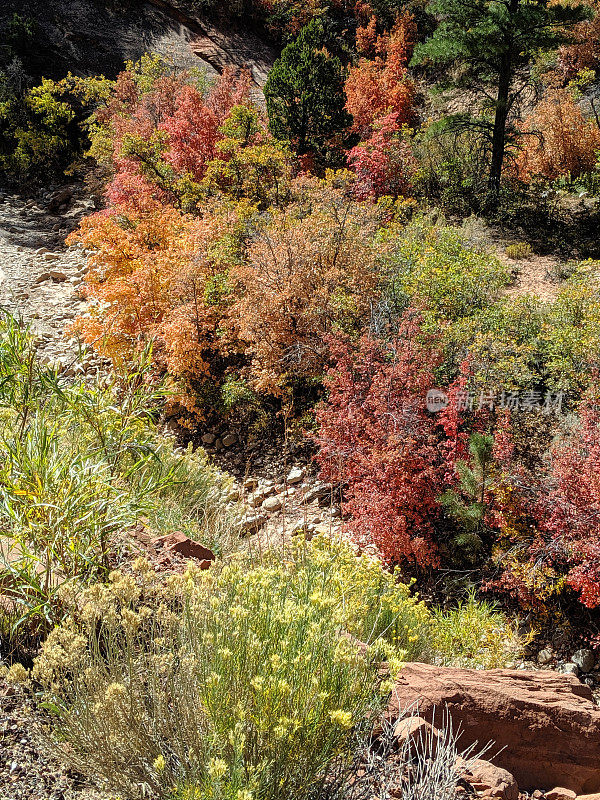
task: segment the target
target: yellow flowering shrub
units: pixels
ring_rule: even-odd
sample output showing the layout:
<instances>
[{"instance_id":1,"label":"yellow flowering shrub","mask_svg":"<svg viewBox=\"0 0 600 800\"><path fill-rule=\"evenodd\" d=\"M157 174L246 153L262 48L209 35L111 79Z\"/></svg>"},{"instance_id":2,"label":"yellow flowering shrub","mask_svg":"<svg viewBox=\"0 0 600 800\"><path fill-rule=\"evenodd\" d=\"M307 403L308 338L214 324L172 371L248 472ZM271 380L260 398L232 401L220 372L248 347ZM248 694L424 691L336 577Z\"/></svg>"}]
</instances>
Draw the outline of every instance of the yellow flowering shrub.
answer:
<instances>
[{"instance_id":1,"label":"yellow flowering shrub","mask_svg":"<svg viewBox=\"0 0 600 800\"><path fill-rule=\"evenodd\" d=\"M107 585L97 584L78 594L71 588L62 592L62 602L72 609L69 618L49 635L31 676L42 685L46 702L57 714L57 737L67 744L65 755L72 763L125 798L150 797L194 800L306 799L343 763L349 763L356 737L369 726L404 659L496 666L507 656L510 629L502 615L481 609L474 600L456 612L433 612L375 558L358 554L351 544L326 537L316 537L309 543L299 539L285 553L269 553L256 563L239 554L207 572L190 565L184 574L159 578L143 559L134 563L132 573L112 572ZM385 659L390 673L382 677L380 666Z\"/></svg>"},{"instance_id":2,"label":"yellow flowering shrub","mask_svg":"<svg viewBox=\"0 0 600 800\"><path fill-rule=\"evenodd\" d=\"M33 676L44 687L45 701L57 714L57 737L68 745L64 754L77 766L124 797L253 798L308 798L327 777L330 764L350 759L352 744L381 702L379 666L385 655L377 640L378 611L384 591L377 590L359 600L359 584L349 586L347 607L334 568L334 552L339 552L341 570L350 568L351 549L320 542L302 547L285 561L269 558L255 565L238 556L215 571L203 572L190 567L186 573L159 581L143 562L136 562L134 574L112 573L108 585L96 585L71 598L72 615L51 633L34 667ZM373 631L367 650L352 636L342 635L347 627L362 636L360 609ZM352 558L367 571L375 569L368 560Z\"/></svg>"},{"instance_id":3,"label":"yellow flowering shrub","mask_svg":"<svg viewBox=\"0 0 600 800\"><path fill-rule=\"evenodd\" d=\"M527 641L517 633L517 624L509 622L506 617L491 604L477 600L474 594L470 594L467 599L450 610L435 610L435 647L437 651L436 662L459 667L489 669L510 666L521 653Z\"/></svg>"}]
</instances>

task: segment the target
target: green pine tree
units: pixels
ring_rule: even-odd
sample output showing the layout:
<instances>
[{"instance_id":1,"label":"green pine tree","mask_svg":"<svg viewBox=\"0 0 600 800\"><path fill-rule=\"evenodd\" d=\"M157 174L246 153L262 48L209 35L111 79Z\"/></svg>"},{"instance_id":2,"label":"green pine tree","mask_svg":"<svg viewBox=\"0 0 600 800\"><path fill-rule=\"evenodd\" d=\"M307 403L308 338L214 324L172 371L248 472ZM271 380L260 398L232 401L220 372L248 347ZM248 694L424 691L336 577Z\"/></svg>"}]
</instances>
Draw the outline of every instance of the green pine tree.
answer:
<instances>
[{"instance_id":1,"label":"green pine tree","mask_svg":"<svg viewBox=\"0 0 600 800\"><path fill-rule=\"evenodd\" d=\"M345 108L346 98L344 90L344 70L340 59L329 52L328 47L331 43L331 38L322 20L314 19L301 30L297 38L285 47L269 74L264 90L269 118L270 130L276 138L290 140L300 155L308 153L323 154L333 138L348 127L352 120Z\"/></svg>"},{"instance_id":2,"label":"green pine tree","mask_svg":"<svg viewBox=\"0 0 600 800\"><path fill-rule=\"evenodd\" d=\"M490 467L492 463L493 437L487 434L473 433L469 440L470 461L459 460L455 466L459 476L458 488L445 492L440 498L440 502L450 516L459 523L462 530L454 539L454 547L471 556L475 556L482 546L485 538L485 518L488 507L486 501L486 494L491 482Z\"/></svg>"},{"instance_id":3,"label":"green pine tree","mask_svg":"<svg viewBox=\"0 0 600 800\"><path fill-rule=\"evenodd\" d=\"M479 90L482 97L482 116L476 119L462 115L454 120L457 124L469 124L483 132L489 141L490 153L488 180L489 204L492 208L497 204L501 183L502 170L507 144L516 130L510 125L511 114L519 97L529 82L529 66L532 58L538 51L551 50L567 40L567 31L570 26L588 17L590 12L588 6L571 4L566 0L430 0L428 9L440 22L432 36L415 49L413 64L428 63L457 67L446 86Z\"/></svg>"}]
</instances>

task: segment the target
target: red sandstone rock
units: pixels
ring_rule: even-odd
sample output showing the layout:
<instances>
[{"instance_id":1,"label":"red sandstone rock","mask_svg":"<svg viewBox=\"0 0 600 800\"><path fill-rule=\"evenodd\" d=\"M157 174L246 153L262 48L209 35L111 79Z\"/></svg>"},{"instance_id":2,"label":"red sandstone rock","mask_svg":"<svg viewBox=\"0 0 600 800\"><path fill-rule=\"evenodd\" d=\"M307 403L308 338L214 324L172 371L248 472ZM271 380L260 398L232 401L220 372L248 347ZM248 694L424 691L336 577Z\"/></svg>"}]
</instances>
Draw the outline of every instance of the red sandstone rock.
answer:
<instances>
[{"instance_id":1,"label":"red sandstone rock","mask_svg":"<svg viewBox=\"0 0 600 800\"><path fill-rule=\"evenodd\" d=\"M430 743L431 747L427 751L435 752L440 735L438 730L426 720L418 716L409 716L398 721L394 728L394 734L400 746L406 744L413 745L417 748L421 748L425 747Z\"/></svg>"},{"instance_id":2,"label":"red sandstone rock","mask_svg":"<svg viewBox=\"0 0 600 800\"><path fill-rule=\"evenodd\" d=\"M470 766L461 776L476 790L483 793L482 797L495 798L502 800L518 800L519 794L519 787L514 777L510 772L483 759L479 759L473 762Z\"/></svg>"},{"instance_id":3,"label":"red sandstone rock","mask_svg":"<svg viewBox=\"0 0 600 800\"><path fill-rule=\"evenodd\" d=\"M600 707L594 703L590 688L573 676L546 671L496 670L465 670L410 663L403 668L388 710L389 718L395 720L402 712L418 703L418 715L435 724L434 711L438 715L446 705L452 718L454 730L461 729L459 747L463 749L476 742L481 747L493 740L492 756L502 750L493 760L513 775L522 789L545 788L560 786L580 794L600 793Z\"/></svg>"},{"instance_id":4,"label":"red sandstone rock","mask_svg":"<svg viewBox=\"0 0 600 800\"><path fill-rule=\"evenodd\" d=\"M170 553L177 554L188 559L192 558L199 561L201 570L209 567L211 562L215 560L215 555L212 551L201 544L191 539L181 532L174 532L155 541Z\"/></svg>"},{"instance_id":5,"label":"red sandstone rock","mask_svg":"<svg viewBox=\"0 0 600 800\"><path fill-rule=\"evenodd\" d=\"M555 787L555 788L545 793L546 800L575 800L576 796L575 792L571 790L560 787Z\"/></svg>"}]
</instances>

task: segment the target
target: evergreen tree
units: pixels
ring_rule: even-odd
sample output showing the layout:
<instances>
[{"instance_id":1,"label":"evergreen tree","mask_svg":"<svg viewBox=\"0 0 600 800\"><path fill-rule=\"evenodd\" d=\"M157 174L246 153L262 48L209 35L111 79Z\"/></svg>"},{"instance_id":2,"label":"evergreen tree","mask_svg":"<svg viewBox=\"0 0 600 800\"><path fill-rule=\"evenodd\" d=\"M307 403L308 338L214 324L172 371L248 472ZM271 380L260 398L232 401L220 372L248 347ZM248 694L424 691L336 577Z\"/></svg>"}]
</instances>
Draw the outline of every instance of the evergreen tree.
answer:
<instances>
[{"instance_id":1,"label":"evergreen tree","mask_svg":"<svg viewBox=\"0 0 600 800\"><path fill-rule=\"evenodd\" d=\"M300 156L307 153L323 153L332 138L350 126L352 119L345 109L344 70L340 59L329 52L328 47L331 38L321 19L314 19L301 30L297 38L285 47L270 73L264 90L269 118L270 130L277 139L290 139Z\"/></svg>"},{"instance_id":2,"label":"evergreen tree","mask_svg":"<svg viewBox=\"0 0 600 800\"><path fill-rule=\"evenodd\" d=\"M491 482L490 469L492 463L493 437L487 434L473 433L469 440L470 461L460 460L455 464L459 479L457 488L444 493L439 499L449 515L461 526L461 532L455 537L453 545L463 553L471 557L475 556L485 541L485 516L488 509L486 495Z\"/></svg>"},{"instance_id":3,"label":"evergreen tree","mask_svg":"<svg viewBox=\"0 0 600 800\"><path fill-rule=\"evenodd\" d=\"M531 58L537 51L553 49L566 40L568 27L586 18L589 14L587 7L557 0L430 0L428 10L439 19L439 25L431 37L416 49L412 63L431 62L435 64L460 67L459 77L447 82L452 86L469 90L479 89L484 99L484 112L491 110L493 119L484 116L468 122L484 132L489 139L491 153L488 179L489 201L492 207L497 203L503 164L508 138L513 132L510 125L510 115L516 102L528 83L528 68ZM461 122L467 121L462 114Z\"/></svg>"}]
</instances>

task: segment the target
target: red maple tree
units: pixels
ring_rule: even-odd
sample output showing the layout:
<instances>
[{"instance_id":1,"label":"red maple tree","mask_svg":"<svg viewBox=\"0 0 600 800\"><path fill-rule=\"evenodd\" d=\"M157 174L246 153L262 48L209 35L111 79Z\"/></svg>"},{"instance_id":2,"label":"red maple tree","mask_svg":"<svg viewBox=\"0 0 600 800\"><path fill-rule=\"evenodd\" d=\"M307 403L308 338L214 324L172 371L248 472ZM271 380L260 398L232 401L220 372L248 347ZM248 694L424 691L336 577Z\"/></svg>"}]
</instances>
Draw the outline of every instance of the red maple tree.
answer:
<instances>
[{"instance_id":1,"label":"red maple tree","mask_svg":"<svg viewBox=\"0 0 600 800\"><path fill-rule=\"evenodd\" d=\"M425 395L434 384L433 370L439 360L434 344L422 335L417 314L411 312L404 316L397 337L389 343L365 335L355 345L346 338L329 338L334 364L327 377L328 401L317 411L319 454L318 459L324 478L347 485L344 511L350 516L349 529L360 545L374 545L388 563L410 562L420 566L434 566L439 562L434 530L440 507L437 499L442 490L444 475L443 459L438 444L437 420L427 411Z\"/></svg>"}]
</instances>

